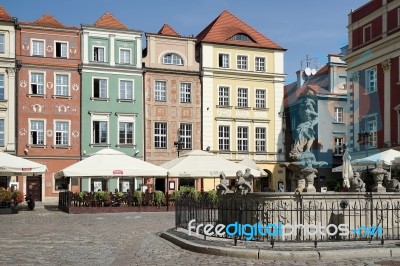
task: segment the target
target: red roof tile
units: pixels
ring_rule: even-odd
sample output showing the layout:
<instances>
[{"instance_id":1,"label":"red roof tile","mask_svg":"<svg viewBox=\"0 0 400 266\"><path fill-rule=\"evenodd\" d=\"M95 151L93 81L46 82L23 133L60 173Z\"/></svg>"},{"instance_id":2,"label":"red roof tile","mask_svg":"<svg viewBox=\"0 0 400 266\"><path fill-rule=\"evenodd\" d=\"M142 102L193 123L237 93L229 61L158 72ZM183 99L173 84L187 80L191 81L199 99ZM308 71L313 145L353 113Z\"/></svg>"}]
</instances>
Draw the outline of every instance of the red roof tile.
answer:
<instances>
[{"instance_id":1,"label":"red roof tile","mask_svg":"<svg viewBox=\"0 0 400 266\"><path fill-rule=\"evenodd\" d=\"M50 14L46 13L48 14L45 14L40 18L34 22L32 23L34 24L42 26L55 27L60 27L58 28L66 27L56 19Z\"/></svg>"},{"instance_id":2,"label":"red roof tile","mask_svg":"<svg viewBox=\"0 0 400 266\"><path fill-rule=\"evenodd\" d=\"M179 37L180 35L171 27L167 24L164 24L160 30L159 30L158 34L162 35L173 36Z\"/></svg>"},{"instance_id":3,"label":"red roof tile","mask_svg":"<svg viewBox=\"0 0 400 266\"><path fill-rule=\"evenodd\" d=\"M286 50L266 37L229 12L225 10L212 22L200 33L197 36L198 42L205 42L225 44L233 45L248 46L254 47L275 49ZM244 34L248 36L252 41L248 41L231 40L229 39L237 34Z\"/></svg>"},{"instance_id":4,"label":"red roof tile","mask_svg":"<svg viewBox=\"0 0 400 266\"><path fill-rule=\"evenodd\" d=\"M122 23L113 16L108 12L107 12L101 16L95 23L94 26L98 27L109 28L119 29L124 30L128 30L128 28Z\"/></svg>"},{"instance_id":5,"label":"red roof tile","mask_svg":"<svg viewBox=\"0 0 400 266\"><path fill-rule=\"evenodd\" d=\"M5 9L1 6L0 7L0 20L5 21L11 21L12 19L12 18Z\"/></svg>"}]
</instances>

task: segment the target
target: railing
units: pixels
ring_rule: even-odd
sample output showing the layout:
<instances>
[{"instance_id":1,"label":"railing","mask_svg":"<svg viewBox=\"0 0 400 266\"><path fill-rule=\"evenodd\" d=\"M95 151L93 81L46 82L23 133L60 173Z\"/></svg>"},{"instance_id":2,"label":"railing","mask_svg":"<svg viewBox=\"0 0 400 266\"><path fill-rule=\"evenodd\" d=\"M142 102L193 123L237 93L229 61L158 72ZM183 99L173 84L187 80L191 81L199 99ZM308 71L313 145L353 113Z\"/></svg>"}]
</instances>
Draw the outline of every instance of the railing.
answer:
<instances>
[{"instance_id":1,"label":"railing","mask_svg":"<svg viewBox=\"0 0 400 266\"><path fill-rule=\"evenodd\" d=\"M285 199L281 199L272 197L269 199L244 195L228 195L220 196L218 205L202 197L197 201L189 197L183 197L177 200L175 205L176 217L176 227L187 229L205 236L232 238L236 244L237 239L242 239L256 241L269 241L273 247L274 242L286 241L293 242L313 242L316 248L318 242L327 241L366 241L379 240L383 245L385 240L400 240L400 195L393 199L381 199L372 193L368 193L359 198L346 200L344 195L327 198L315 198L304 196L306 194L295 194Z\"/></svg>"},{"instance_id":2,"label":"railing","mask_svg":"<svg viewBox=\"0 0 400 266\"><path fill-rule=\"evenodd\" d=\"M142 211L151 210L151 208L156 208L167 211L171 208L173 209L175 201L157 200L154 193L143 193L142 197L137 197L133 194L124 193L123 195L111 193L102 194L103 198L94 192L90 192L81 194L79 193L73 193L69 191L64 191L59 193L59 200L58 207L64 211L69 212L83 213L85 209L90 212L94 212L94 208L101 212L101 209L112 208L112 212L120 211L135 211L135 209Z\"/></svg>"}]
</instances>

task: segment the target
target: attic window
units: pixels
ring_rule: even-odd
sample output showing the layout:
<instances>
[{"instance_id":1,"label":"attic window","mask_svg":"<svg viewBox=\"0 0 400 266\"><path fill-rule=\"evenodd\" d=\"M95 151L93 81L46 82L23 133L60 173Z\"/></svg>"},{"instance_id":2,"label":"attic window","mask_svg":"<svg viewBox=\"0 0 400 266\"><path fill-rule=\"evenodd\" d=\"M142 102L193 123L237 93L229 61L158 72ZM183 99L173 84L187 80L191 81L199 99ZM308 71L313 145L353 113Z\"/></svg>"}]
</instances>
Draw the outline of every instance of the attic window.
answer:
<instances>
[{"instance_id":1,"label":"attic window","mask_svg":"<svg viewBox=\"0 0 400 266\"><path fill-rule=\"evenodd\" d=\"M253 42L251 38L247 35L242 33L238 33L240 34L237 34L231 37L229 40L238 41Z\"/></svg>"},{"instance_id":2,"label":"attic window","mask_svg":"<svg viewBox=\"0 0 400 266\"><path fill-rule=\"evenodd\" d=\"M183 65L183 61L181 57L177 54L173 53L167 53L167 54L163 56L163 64L170 64L179 65Z\"/></svg>"}]
</instances>

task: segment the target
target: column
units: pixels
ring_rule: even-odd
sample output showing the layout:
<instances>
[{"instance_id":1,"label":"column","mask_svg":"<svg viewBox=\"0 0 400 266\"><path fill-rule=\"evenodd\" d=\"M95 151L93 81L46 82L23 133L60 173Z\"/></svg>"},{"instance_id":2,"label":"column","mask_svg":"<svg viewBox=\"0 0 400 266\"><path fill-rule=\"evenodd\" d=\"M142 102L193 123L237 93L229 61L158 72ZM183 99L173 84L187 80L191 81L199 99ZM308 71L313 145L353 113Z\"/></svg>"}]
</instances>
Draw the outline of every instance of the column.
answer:
<instances>
[{"instance_id":1,"label":"column","mask_svg":"<svg viewBox=\"0 0 400 266\"><path fill-rule=\"evenodd\" d=\"M390 134L391 130L390 117L391 112L391 108L390 101L391 103L390 94L390 89L391 91L390 85L391 79L390 81L390 76L391 62L389 58L381 63L382 68L384 72L384 104L385 102L383 109L384 107L383 113L384 111L384 126L383 124L384 132L384 143L390 143L391 141Z\"/></svg>"},{"instance_id":2,"label":"column","mask_svg":"<svg viewBox=\"0 0 400 266\"><path fill-rule=\"evenodd\" d=\"M109 35L110 39L110 51L109 49L110 57L110 66L115 66L115 35L113 34L111 34Z\"/></svg>"}]
</instances>

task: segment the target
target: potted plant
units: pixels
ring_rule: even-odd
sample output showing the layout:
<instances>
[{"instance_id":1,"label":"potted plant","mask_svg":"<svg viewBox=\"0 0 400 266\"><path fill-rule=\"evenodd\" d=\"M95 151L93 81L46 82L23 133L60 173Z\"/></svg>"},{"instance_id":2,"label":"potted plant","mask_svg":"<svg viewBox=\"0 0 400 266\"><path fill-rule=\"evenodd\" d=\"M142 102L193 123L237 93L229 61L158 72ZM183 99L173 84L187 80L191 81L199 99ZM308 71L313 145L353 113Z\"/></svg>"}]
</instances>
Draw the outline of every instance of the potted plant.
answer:
<instances>
[{"instance_id":1,"label":"potted plant","mask_svg":"<svg viewBox=\"0 0 400 266\"><path fill-rule=\"evenodd\" d=\"M155 192L154 190L154 204L158 207L159 207L163 204L164 200L164 196L165 197L163 192L161 191L156 190Z\"/></svg>"}]
</instances>

